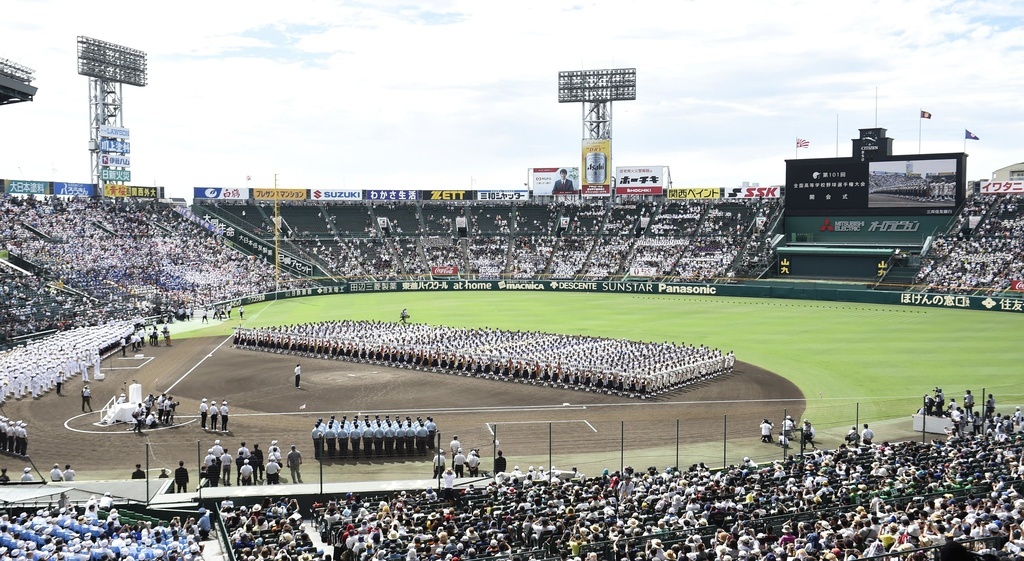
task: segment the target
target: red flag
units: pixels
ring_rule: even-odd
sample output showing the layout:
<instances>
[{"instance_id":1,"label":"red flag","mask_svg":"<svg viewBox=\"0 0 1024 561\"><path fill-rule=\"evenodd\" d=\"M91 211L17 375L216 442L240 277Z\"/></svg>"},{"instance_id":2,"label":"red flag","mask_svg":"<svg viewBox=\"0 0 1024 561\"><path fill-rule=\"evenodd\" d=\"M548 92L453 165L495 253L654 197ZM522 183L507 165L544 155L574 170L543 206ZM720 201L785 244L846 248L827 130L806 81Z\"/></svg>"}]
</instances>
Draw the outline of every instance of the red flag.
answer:
<instances>
[{"instance_id":1,"label":"red flag","mask_svg":"<svg viewBox=\"0 0 1024 561\"><path fill-rule=\"evenodd\" d=\"M796 140L796 147L799 148L809 148L809 141L804 139L798 138Z\"/></svg>"}]
</instances>

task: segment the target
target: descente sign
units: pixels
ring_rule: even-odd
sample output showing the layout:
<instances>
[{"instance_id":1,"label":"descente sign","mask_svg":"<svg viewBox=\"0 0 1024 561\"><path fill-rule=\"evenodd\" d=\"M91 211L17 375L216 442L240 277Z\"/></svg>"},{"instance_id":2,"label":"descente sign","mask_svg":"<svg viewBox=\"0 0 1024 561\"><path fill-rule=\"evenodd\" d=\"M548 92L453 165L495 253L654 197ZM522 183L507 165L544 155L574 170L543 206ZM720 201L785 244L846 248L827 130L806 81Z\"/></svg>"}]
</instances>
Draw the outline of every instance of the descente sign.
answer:
<instances>
[{"instance_id":1,"label":"descente sign","mask_svg":"<svg viewBox=\"0 0 1024 561\"><path fill-rule=\"evenodd\" d=\"M232 301L244 304L280 299L333 294L354 294L372 292L469 291L546 292L550 291L570 292L625 293L656 296L671 295L721 298L730 297L793 299L910 306L938 309L964 309L1018 313L1024 314L1024 297L1012 290L998 296L946 295L914 292L876 291L861 289L823 289L786 286L730 284L697 284L650 282L570 280L560 281L536 280L456 280L441 278L431 280L355 281L341 282L328 286L290 290L246 296Z\"/></svg>"}]
</instances>

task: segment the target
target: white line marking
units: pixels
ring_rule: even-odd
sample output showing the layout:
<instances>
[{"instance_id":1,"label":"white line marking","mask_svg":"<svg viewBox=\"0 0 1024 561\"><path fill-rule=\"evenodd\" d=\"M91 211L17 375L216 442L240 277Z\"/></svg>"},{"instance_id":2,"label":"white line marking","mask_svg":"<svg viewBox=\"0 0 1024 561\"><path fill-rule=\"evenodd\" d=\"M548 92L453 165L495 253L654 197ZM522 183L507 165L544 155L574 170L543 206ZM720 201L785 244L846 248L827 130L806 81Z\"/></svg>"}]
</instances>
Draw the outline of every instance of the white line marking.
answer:
<instances>
[{"instance_id":1,"label":"white line marking","mask_svg":"<svg viewBox=\"0 0 1024 561\"><path fill-rule=\"evenodd\" d=\"M130 366L120 367L108 366L105 370L109 371L112 370L136 370L140 369L146 365L150 362L156 358L154 357L119 357L118 360L145 360L142 363L135 366Z\"/></svg>"},{"instance_id":2,"label":"white line marking","mask_svg":"<svg viewBox=\"0 0 1024 561\"><path fill-rule=\"evenodd\" d=\"M163 391L170 392L174 387L188 376L192 372L202 364L205 360L209 358L226 343L233 338L234 334L232 333L213 350L172 384ZM276 301L273 301L251 318L254 319L271 306Z\"/></svg>"},{"instance_id":3,"label":"white line marking","mask_svg":"<svg viewBox=\"0 0 1024 561\"><path fill-rule=\"evenodd\" d=\"M490 423L485 423L485 424L493 439L494 433L494 432L490 425Z\"/></svg>"},{"instance_id":4,"label":"white line marking","mask_svg":"<svg viewBox=\"0 0 1024 561\"><path fill-rule=\"evenodd\" d=\"M76 415L66 420L64 424L65 428L71 431L79 433L112 435L121 434L135 434L131 429L131 425L124 423L120 423L108 426L113 427L124 427L124 430L87 430L74 428L69 425L70 422L85 416L93 414L93 412ZM155 429L146 429L146 433L175 428L195 423L195 419L189 421L169 426L162 426ZM99 426L98 423L91 423L95 426Z\"/></svg>"},{"instance_id":5,"label":"white line marking","mask_svg":"<svg viewBox=\"0 0 1024 561\"><path fill-rule=\"evenodd\" d=\"M591 425L586 420L580 419L572 419L568 420L552 420L530 421L505 421L498 423L494 423L495 425L518 424L536 424L559 423L585 423ZM591 426L592 430L594 428Z\"/></svg>"},{"instance_id":6,"label":"white line marking","mask_svg":"<svg viewBox=\"0 0 1024 561\"><path fill-rule=\"evenodd\" d=\"M172 384L163 391L170 392L177 384L183 380L209 358L221 347L232 339L234 335L232 334L227 337L209 354L203 358Z\"/></svg>"},{"instance_id":7,"label":"white line marking","mask_svg":"<svg viewBox=\"0 0 1024 561\"><path fill-rule=\"evenodd\" d=\"M588 425L593 431L593 432L597 433L598 432L596 428L591 425L588 420L584 420L582 421Z\"/></svg>"},{"instance_id":8,"label":"white line marking","mask_svg":"<svg viewBox=\"0 0 1024 561\"><path fill-rule=\"evenodd\" d=\"M585 410L584 406L576 406L569 408L561 406L522 406L520 407L493 407L432 409L426 414L435 415L439 412L454 414L464 413L468 414L475 413L502 413L528 411L534 412L545 411ZM337 414L338 410L318 411L312 411L305 410L301 411L269 412L247 413L232 413L232 415L240 417L252 417L286 415L298 415L317 416ZM360 417L367 415L390 414L392 409L377 411L365 411L357 413L356 416Z\"/></svg>"}]
</instances>

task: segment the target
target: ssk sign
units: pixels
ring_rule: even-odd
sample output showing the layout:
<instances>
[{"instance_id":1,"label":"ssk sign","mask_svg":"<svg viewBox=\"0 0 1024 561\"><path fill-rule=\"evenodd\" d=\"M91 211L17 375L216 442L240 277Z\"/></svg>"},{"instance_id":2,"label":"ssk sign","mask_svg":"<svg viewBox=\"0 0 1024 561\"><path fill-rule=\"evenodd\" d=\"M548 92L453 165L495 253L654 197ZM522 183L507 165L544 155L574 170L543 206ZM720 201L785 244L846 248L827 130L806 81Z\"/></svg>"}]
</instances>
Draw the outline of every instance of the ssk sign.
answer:
<instances>
[{"instance_id":1,"label":"ssk sign","mask_svg":"<svg viewBox=\"0 0 1024 561\"><path fill-rule=\"evenodd\" d=\"M434 276L454 276L458 275L458 268L453 266L435 266L431 268L431 274Z\"/></svg>"},{"instance_id":2,"label":"ssk sign","mask_svg":"<svg viewBox=\"0 0 1024 561\"><path fill-rule=\"evenodd\" d=\"M738 187L736 188L727 189L727 198L780 198L780 187Z\"/></svg>"}]
</instances>

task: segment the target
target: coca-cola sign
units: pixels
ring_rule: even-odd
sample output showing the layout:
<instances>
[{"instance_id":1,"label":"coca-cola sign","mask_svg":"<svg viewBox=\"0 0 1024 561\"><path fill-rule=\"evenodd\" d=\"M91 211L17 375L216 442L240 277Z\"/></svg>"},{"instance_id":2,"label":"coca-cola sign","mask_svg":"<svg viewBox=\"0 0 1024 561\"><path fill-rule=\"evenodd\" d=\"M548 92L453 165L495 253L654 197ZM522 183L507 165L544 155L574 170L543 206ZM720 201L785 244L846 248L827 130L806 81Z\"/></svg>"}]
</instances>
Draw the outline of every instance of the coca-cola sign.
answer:
<instances>
[{"instance_id":1,"label":"coca-cola sign","mask_svg":"<svg viewBox=\"0 0 1024 561\"><path fill-rule=\"evenodd\" d=\"M453 276L458 275L458 268L454 266L432 266L431 269L431 274L435 276Z\"/></svg>"}]
</instances>

